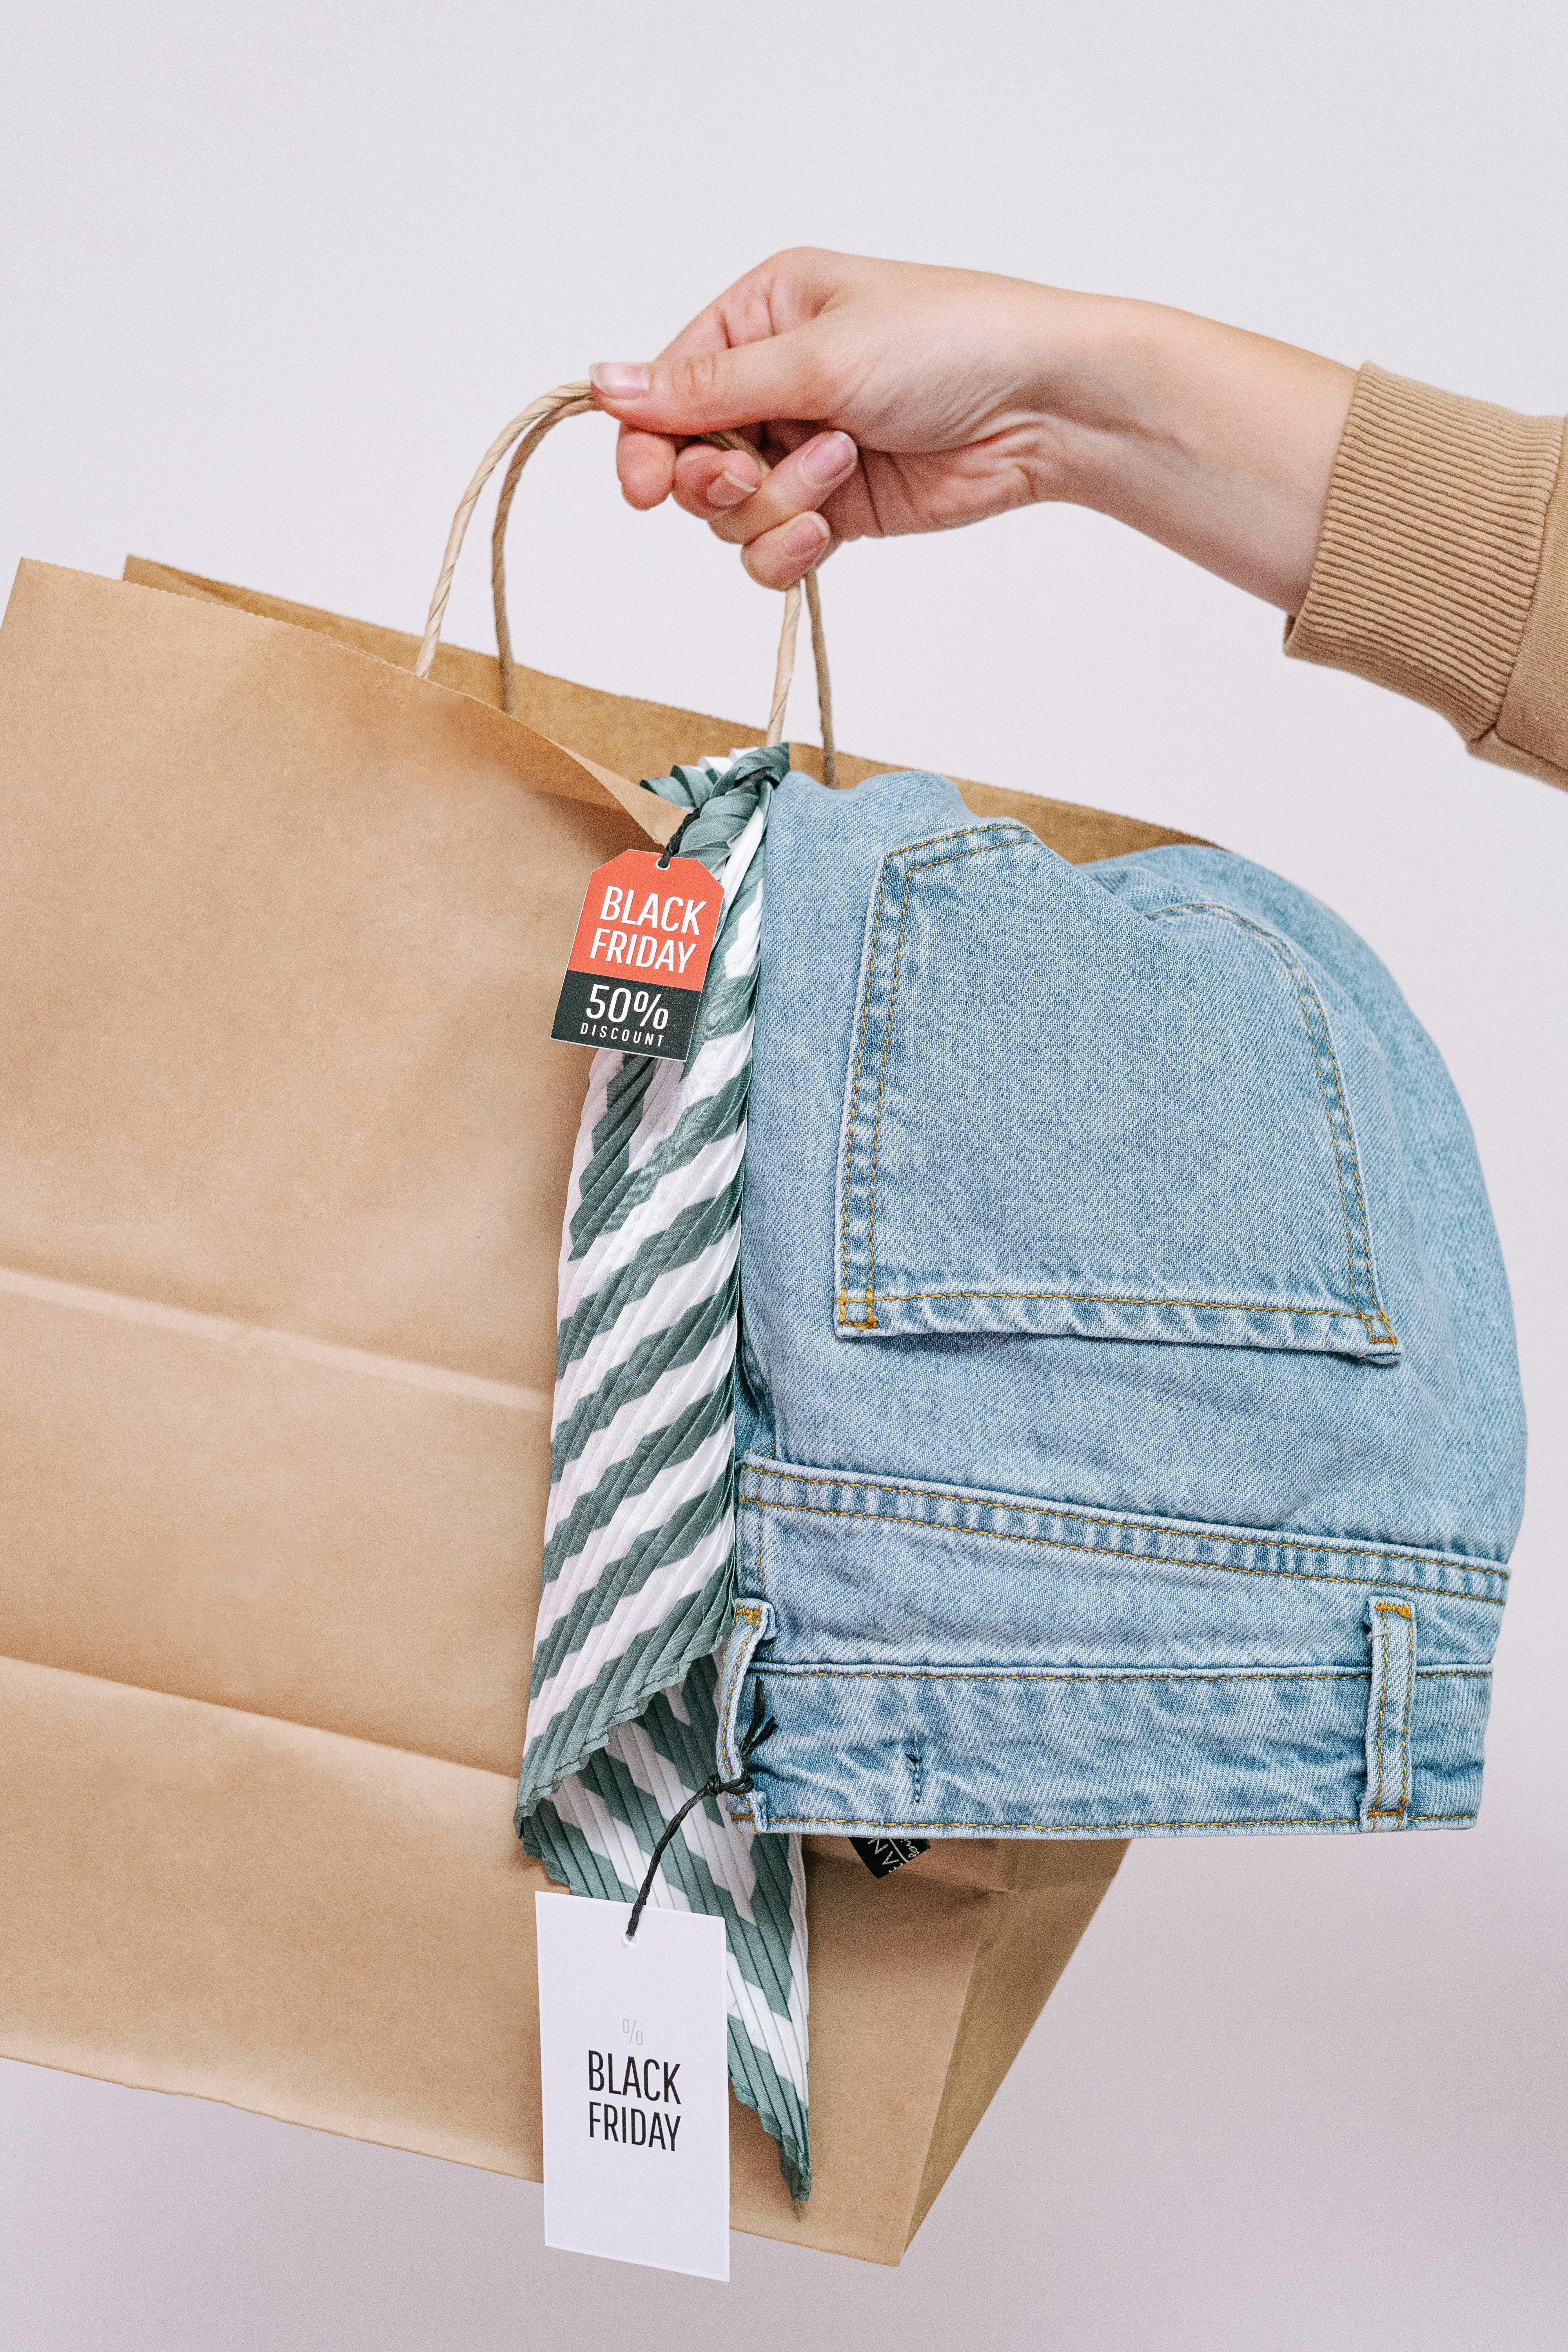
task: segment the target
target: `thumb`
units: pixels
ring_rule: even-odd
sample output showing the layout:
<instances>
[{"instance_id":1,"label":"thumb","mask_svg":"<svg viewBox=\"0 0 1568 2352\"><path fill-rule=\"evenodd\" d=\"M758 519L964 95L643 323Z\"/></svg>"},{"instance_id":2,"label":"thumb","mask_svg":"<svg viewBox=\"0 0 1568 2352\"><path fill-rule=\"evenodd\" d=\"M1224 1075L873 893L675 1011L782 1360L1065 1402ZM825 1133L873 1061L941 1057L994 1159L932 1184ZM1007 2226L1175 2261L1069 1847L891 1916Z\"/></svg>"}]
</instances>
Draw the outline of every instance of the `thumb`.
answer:
<instances>
[{"instance_id":1,"label":"thumb","mask_svg":"<svg viewBox=\"0 0 1568 2352\"><path fill-rule=\"evenodd\" d=\"M668 355L650 362L599 362L589 373L597 404L628 426L660 434L692 436L781 418L810 422L830 421L834 395L819 337L808 327L734 347Z\"/></svg>"}]
</instances>

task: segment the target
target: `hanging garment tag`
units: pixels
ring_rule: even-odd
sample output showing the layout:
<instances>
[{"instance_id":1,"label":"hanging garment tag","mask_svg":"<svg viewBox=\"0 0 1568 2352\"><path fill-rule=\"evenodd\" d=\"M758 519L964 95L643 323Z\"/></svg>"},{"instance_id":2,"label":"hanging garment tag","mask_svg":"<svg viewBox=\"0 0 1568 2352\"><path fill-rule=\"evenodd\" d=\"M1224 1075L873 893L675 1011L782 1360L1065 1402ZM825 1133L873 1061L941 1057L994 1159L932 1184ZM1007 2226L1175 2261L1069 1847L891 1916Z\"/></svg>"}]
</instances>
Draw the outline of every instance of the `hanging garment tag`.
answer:
<instances>
[{"instance_id":1,"label":"hanging garment tag","mask_svg":"<svg viewBox=\"0 0 1568 2352\"><path fill-rule=\"evenodd\" d=\"M626 851L595 871L589 882L551 1034L557 1040L683 1061L689 1050L722 903L722 886L698 859L676 856L664 866L655 851Z\"/></svg>"},{"instance_id":2,"label":"hanging garment tag","mask_svg":"<svg viewBox=\"0 0 1568 2352\"><path fill-rule=\"evenodd\" d=\"M860 1860L875 1878L884 1878L930 1850L930 1842L919 1839L901 1839L890 1837L853 1838L849 1841Z\"/></svg>"},{"instance_id":3,"label":"hanging garment tag","mask_svg":"<svg viewBox=\"0 0 1568 2352\"><path fill-rule=\"evenodd\" d=\"M727 2281L729 2277L729 2126L725 1928L719 1917L660 1909L645 1909L634 1943L626 1941L631 1906L541 1892L536 1897L544 2155L544 2241L549 2246Z\"/></svg>"}]
</instances>

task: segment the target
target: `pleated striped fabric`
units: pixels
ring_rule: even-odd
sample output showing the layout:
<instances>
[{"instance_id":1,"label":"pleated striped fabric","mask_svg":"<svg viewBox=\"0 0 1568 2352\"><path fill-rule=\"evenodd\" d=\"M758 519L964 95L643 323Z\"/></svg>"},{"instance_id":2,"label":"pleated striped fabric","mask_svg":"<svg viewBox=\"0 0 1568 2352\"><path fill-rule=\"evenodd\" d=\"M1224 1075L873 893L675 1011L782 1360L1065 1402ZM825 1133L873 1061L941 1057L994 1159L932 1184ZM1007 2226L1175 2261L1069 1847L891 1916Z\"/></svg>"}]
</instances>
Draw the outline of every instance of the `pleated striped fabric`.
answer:
<instances>
[{"instance_id":1,"label":"pleated striped fabric","mask_svg":"<svg viewBox=\"0 0 1568 2352\"><path fill-rule=\"evenodd\" d=\"M560 1258L551 1495L517 1826L526 1848L578 1894L631 1902L666 1820L714 1773L717 1751L714 1653L730 1629L733 1605L733 1384L738 1330L740 1227L768 805L788 763L778 746L677 770L652 788L695 814L679 845L723 882L724 902L698 1023L686 1065L607 1052L595 1055L574 1159ZM731 2081L778 2142L784 2179L796 2198L809 2193L805 1906L799 1839L753 1832L709 1799L691 1812L663 1859L649 1900L722 1916L727 1930Z\"/></svg>"}]
</instances>

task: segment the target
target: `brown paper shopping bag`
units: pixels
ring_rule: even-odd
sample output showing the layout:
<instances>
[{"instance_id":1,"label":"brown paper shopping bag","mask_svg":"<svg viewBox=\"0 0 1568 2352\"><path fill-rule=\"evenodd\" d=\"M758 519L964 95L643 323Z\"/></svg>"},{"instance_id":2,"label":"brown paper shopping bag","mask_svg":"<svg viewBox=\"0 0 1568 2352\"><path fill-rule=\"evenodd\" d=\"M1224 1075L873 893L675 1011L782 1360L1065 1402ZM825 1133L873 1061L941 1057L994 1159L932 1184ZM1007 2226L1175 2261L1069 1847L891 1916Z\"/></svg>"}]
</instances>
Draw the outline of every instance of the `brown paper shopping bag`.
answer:
<instances>
[{"instance_id":1,"label":"brown paper shopping bag","mask_svg":"<svg viewBox=\"0 0 1568 2352\"><path fill-rule=\"evenodd\" d=\"M668 837L677 814L633 781L759 733L518 670L510 718L497 661L451 648L417 677L413 639L132 561L122 583L25 562L0 634L0 2052L538 2179L540 2149L531 1895L545 1881L511 1833L547 1473L559 1218L589 1056L548 1038L554 999L587 873L623 848ZM815 2194L797 2215L754 2115L733 2111L735 2225L879 2261L896 2261L1015 2055L1121 1859L1121 1844L940 1847L885 1883L830 1840L809 1856ZM1022 815L1069 857L1181 837L1074 807L963 785L974 807ZM846 782L879 763L840 759Z\"/></svg>"}]
</instances>

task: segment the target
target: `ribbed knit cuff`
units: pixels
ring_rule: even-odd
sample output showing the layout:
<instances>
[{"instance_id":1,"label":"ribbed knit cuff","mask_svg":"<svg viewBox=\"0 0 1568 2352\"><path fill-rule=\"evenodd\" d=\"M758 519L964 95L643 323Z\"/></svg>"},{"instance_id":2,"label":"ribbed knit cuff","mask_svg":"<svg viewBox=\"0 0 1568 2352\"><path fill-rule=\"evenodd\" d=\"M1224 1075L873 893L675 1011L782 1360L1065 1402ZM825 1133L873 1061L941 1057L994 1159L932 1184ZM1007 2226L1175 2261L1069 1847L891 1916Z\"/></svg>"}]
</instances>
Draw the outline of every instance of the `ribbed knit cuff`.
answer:
<instances>
[{"instance_id":1,"label":"ribbed knit cuff","mask_svg":"<svg viewBox=\"0 0 1568 2352\"><path fill-rule=\"evenodd\" d=\"M1550 773L1529 744L1515 757L1491 736L1506 700L1536 595L1546 520L1563 452L1563 419L1535 418L1401 379L1370 364L1361 371L1332 472L1320 546L1302 611L1287 625L1286 650L1295 657L1347 670L1436 709L1484 755Z\"/></svg>"}]
</instances>

